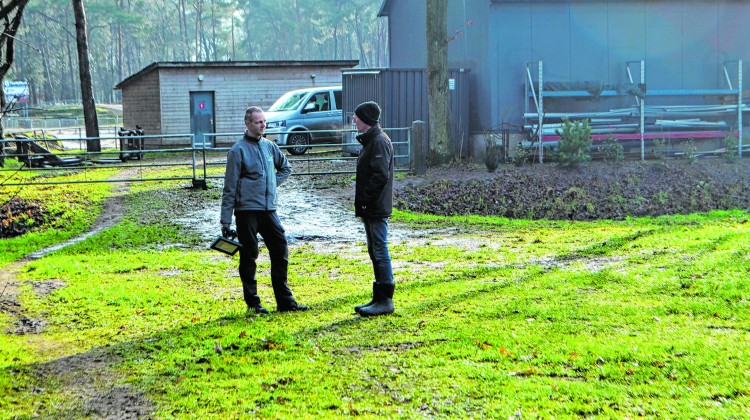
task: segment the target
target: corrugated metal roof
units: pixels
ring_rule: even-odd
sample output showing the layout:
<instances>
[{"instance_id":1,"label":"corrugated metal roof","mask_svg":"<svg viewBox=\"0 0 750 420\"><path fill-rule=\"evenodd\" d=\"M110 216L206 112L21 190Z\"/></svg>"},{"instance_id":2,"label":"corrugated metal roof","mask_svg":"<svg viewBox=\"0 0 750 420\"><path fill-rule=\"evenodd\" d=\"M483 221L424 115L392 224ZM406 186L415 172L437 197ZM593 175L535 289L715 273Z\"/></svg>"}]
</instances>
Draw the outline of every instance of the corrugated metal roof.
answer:
<instances>
[{"instance_id":1,"label":"corrugated metal roof","mask_svg":"<svg viewBox=\"0 0 750 420\"><path fill-rule=\"evenodd\" d=\"M185 69L226 68L249 68L272 67L294 67L307 66L349 68L357 66L360 62L357 60L318 60L314 61L221 61L199 62L155 62L147 66L141 70L128 77L116 85L114 89L122 89L123 87L140 79L151 72L160 69L171 69L180 68Z\"/></svg>"}]
</instances>

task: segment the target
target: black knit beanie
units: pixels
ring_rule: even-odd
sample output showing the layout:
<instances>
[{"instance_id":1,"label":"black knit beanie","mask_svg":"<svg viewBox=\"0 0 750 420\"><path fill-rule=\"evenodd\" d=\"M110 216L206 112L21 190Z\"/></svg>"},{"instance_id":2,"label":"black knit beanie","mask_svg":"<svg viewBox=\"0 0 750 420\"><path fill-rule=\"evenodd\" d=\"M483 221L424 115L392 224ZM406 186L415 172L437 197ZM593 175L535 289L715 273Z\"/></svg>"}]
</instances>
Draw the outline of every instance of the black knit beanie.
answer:
<instances>
[{"instance_id":1,"label":"black knit beanie","mask_svg":"<svg viewBox=\"0 0 750 420\"><path fill-rule=\"evenodd\" d=\"M370 101L369 102L365 102L357 106L354 111L356 116L364 123L370 126L376 125L379 121L381 110L378 104L374 102Z\"/></svg>"}]
</instances>

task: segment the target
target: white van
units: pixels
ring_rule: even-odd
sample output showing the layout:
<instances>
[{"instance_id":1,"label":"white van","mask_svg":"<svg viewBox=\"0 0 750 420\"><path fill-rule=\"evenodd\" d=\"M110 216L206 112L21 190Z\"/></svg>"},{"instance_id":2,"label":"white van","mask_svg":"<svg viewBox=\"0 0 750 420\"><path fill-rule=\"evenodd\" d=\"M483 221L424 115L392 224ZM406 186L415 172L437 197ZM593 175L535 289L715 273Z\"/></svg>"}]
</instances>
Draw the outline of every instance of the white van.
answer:
<instances>
[{"instance_id":1,"label":"white van","mask_svg":"<svg viewBox=\"0 0 750 420\"><path fill-rule=\"evenodd\" d=\"M275 141L280 145L296 146L287 149L292 155L300 155L306 153L309 144L316 143L330 144L341 143L343 123L342 106L343 102L341 86L308 88L290 91L281 96L265 113L267 122L266 137Z\"/></svg>"}]
</instances>

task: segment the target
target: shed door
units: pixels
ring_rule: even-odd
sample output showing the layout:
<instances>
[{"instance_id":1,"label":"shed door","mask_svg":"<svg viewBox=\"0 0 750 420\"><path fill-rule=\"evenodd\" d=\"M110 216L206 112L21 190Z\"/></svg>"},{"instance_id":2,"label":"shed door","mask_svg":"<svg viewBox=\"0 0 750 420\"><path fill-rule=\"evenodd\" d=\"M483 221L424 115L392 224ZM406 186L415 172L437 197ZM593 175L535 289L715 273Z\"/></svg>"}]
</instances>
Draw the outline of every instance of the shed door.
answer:
<instances>
[{"instance_id":1,"label":"shed door","mask_svg":"<svg viewBox=\"0 0 750 420\"><path fill-rule=\"evenodd\" d=\"M203 147L205 142L206 147L212 146L215 140L212 136L205 136L206 133L215 133L214 120L214 92L190 92L191 112L191 132L194 136L194 147Z\"/></svg>"}]
</instances>

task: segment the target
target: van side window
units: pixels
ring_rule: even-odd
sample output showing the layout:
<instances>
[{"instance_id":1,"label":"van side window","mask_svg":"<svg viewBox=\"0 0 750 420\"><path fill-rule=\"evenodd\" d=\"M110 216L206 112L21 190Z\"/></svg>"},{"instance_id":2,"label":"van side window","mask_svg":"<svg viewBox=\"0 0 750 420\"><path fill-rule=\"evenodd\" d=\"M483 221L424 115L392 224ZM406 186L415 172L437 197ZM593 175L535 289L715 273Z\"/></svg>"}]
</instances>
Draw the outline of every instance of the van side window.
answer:
<instances>
[{"instance_id":1,"label":"van side window","mask_svg":"<svg viewBox=\"0 0 750 420\"><path fill-rule=\"evenodd\" d=\"M325 111L330 111L330 98L328 92L322 92L320 93L316 93L310 100L310 102L315 103L315 107L314 112Z\"/></svg>"},{"instance_id":2,"label":"van side window","mask_svg":"<svg viewBox=\"0 0 750 420\"><path fill-rule=\"evenodd\" d=\"M335 108L337 110L341 110L342 108L343 101L342 96L342 91L340 90L334 90Z\"/></svg>"}]
</instances>

